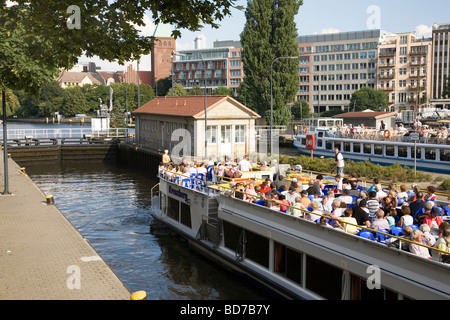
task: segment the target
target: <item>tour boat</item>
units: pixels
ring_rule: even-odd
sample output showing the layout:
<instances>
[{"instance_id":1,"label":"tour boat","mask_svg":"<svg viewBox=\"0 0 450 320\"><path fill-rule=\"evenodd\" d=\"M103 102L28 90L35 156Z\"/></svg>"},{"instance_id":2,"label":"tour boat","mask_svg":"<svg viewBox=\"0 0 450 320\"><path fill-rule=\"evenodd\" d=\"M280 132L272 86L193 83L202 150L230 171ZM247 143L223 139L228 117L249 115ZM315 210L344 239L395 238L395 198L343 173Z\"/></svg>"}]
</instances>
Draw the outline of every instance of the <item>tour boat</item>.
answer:
<instances>
[{"instance_id":1,"label":"tour boat","mask_svg":"<svg viewBox=\"0 0 450 320\"><path fill-rule=\"evenodd\" d=\"M152 190L151 214L155 219L155 223L161 223L177 234L186 239L190 247L227 269L281 298L314 300L333 299L363 300L368 299L433 299L450 300L450 265L440 261L433 250L432 259L427 259L403 250L387 246L382 236L396 238L394 234L375 233L367 230L356 235L282 212L258 203L252 203L229 195L229 182L215 184L189 177L180 176L176 178L159 175L159 182ZM266 176L273 177L274 171L254 171L245 173L246 179L258 182Z\"/></svg>"},{"instance_id":2,"label":"tour boat","mask_svg":"<svg viewBox=\"0 0 450 320\"><path fill-rule=\"evenodd\" d=\"M450 173L450 138L446 130L431 133L425 130L420 132L404 130L381 130L348 126L344 126L342 118L316 118L312 119L305 119L302 126L299 126L297 132L294 137L293 144L301 153L321 157L335 157L334 149L337 147L345 159L360 161L368 161L384 165L399 164L403 166L414 167L419 170Z\"/></svg>"}]
</instances>

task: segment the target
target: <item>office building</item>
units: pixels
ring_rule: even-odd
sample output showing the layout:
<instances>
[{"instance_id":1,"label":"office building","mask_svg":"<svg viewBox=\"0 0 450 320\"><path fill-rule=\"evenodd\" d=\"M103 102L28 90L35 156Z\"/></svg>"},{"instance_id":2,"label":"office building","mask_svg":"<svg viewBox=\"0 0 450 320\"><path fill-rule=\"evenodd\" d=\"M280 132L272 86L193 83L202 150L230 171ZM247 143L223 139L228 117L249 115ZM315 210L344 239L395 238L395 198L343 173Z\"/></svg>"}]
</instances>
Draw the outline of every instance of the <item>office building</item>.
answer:
<instances>
[{"instance_id":1,"label":"office building","mask_svg":"<svg viewBox=\"0 0 450 320\"><path fill-rule=\"evenodd\" d=\"M339 109L347 112L352 93L366 86L376 88L377 80L377 47L384 37L393 34L380 30L360 31L300 36L296 39L299 46L299 90L297 94L297 99L303 99L309 102L311 112L318 113L334 109Z\"/></svg>"},{"instance_id":2,"label":"office building","mask_svg":"<svg viewBox=\"0 0 450 320\"><path fill-rule=\"evenodd\" d=\"M447 80L450 74L449 70L450 68L450 46L449 42L450 34L450 24L434 24L432 31L432 39L433 53L432 60L431 99L431 103L438 107L450 106L450 97L444 98L442 94L447 83Z\"/></svg>"}]
</instances>

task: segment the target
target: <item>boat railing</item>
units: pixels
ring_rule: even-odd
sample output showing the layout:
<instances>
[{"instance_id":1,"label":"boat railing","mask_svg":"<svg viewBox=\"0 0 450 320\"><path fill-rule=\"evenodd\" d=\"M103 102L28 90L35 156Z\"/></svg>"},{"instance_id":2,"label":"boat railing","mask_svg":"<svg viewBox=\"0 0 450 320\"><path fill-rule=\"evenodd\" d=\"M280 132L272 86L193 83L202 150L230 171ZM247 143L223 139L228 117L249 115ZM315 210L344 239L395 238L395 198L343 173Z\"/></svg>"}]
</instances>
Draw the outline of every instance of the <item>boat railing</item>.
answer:
<instances>
[{"instance_id":1,"label":"boat railing","mask_svg":"<svg viewBox=\"0 0 450 320\"><path fill-rule=\"evenodd\" d=\"M362 237L360 235L362 231L367 231L373 235L372 241L389 247L394 250L399 250L404 253L404 250L402 249L403 243L415 244L425 248L431 251L431 259L435 261L441 261L441 254L448 254L448 252L440 249L393 234L352 223L341 219L333 217L327 212L317 213L319 212L313 212L313 214L322 217L317 220L325 220L327 224L332 221L336 221L340 224L345 226L343 232L349 236L356 237ZM298 219L303 219L308 222L318 224L316 225L321 225L321 221L314 222L306 219L305 217L312 213L312 211L290 205L282 204L287 207L286 212L283 212L277 207L281 203L277 200L267 199L262 197L237 190L233 190L231 187L222 186L221 196L234 197L234 192L239 192L261 200L265 202L263 206L275 211L279 211L282 214L286 214ZM348 225L353 226L358 230L358 234L347 233L346 229ZM297 210L302 213L300 217L292 215L293 210ZM389 245L398 240L398 248ZM255 202L250 202L251 205L260 206L262 205ZM234 199L237 201L244 201L249 202L249 201L238 199Z\"/></svg>"},{"instance_id":2,"label":"boat railing","mask_svg":"<svg viewBox=\"0 0 450 320\"><path fill-rule=\"evenodd\" d=\"M326 130L328 137L343 139L370 140L377 141L384 141L399 142L412 141L410 135L412 131L404 129L402 130L397 128L382 130L376 128L358 127L342 126L344 127L327 127L305 126L300 126L298 132L305 134L313 134L318 130ZM450 142L450 136L447 130L422 130L422 129L415 132L419 133L419 139L416 143L446 144Z\"/></svg>"}]
</instances>

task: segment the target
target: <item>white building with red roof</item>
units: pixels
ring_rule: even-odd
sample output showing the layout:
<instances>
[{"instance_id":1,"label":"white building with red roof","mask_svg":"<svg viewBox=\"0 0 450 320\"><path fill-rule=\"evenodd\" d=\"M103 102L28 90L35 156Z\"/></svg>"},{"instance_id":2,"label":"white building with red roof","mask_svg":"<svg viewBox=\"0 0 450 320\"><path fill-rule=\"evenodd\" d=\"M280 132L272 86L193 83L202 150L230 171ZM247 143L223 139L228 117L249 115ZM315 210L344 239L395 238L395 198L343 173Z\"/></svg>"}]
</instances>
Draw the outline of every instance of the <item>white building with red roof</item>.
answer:
<instances>
[{"instance_id":1,"label":"white building with red roof","mask_svg":"<svg viewBox=\"0 0 450 320\"><path fill-rule=\"evenodd\" d=\"M256 151L256 141L255 120L261 117L258 114L229 96L206 96L206 114L205 110L205 96L188 96L170 97L157 97L134 111L136 122L136 143L149 150L159 152L169 151L172 157L186 157L190 156L200 159L205 159L205 146L208 158L221 159L226 155L233 158L252 153ZM207 129L205 131L205 115Z\"/></svg>"}]
</instances>

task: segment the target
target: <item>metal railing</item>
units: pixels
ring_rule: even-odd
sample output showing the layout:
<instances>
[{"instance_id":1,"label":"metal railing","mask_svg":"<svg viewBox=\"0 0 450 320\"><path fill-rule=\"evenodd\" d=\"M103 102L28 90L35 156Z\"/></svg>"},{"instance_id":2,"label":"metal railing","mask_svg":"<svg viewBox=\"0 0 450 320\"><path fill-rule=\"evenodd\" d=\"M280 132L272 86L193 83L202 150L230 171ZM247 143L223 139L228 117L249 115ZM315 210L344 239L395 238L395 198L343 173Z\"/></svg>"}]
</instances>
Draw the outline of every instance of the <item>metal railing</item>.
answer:
<instances>
[{"instance_id":1,"label":"metal railing","mask_svg":"<svg viewBox=\"0 0 450 320\"><path fill-rule=\"evenodd\" d=\"M47 139L70 138L95 137L129 137L130 135L134 135L134 128L111 128L107 130L98 131L94 131L90 128L57 128L55 129L7 129L7 139ZM0 139L3 139L3 131L0 131Z\"/></svg>"}]
</instances>

